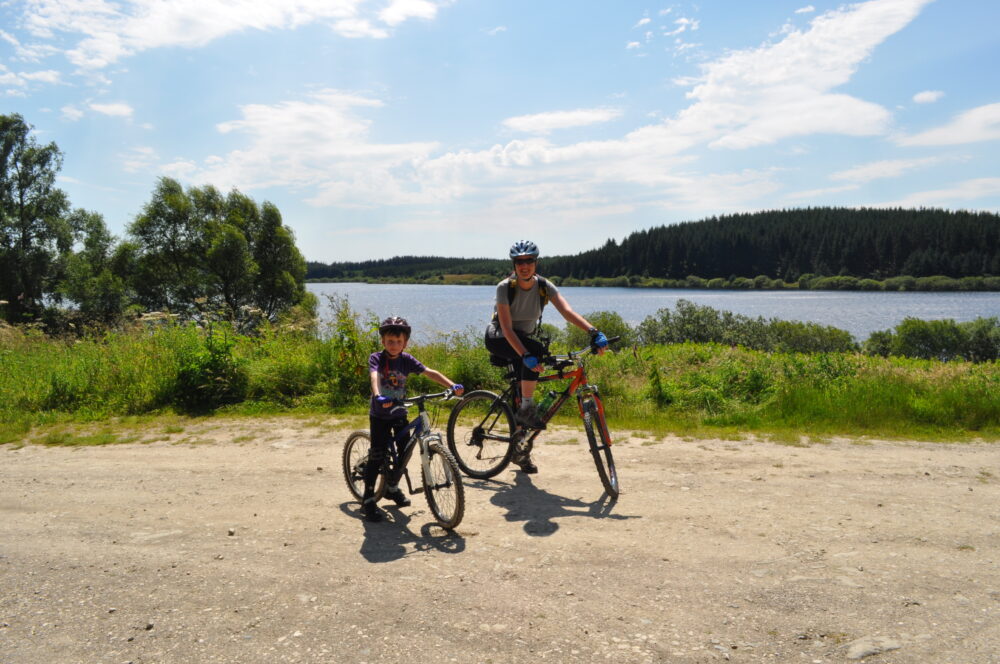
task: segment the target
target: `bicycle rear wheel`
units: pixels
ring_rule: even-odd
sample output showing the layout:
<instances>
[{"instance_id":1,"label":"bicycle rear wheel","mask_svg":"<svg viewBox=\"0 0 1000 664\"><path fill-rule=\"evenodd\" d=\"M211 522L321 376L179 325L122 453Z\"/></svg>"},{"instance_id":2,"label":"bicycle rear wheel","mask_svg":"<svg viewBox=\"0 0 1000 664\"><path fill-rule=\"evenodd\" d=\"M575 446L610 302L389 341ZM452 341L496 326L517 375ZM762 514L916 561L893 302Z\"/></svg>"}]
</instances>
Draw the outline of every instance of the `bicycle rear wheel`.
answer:
<instances>
[{"instance_id":1,"label":"bicycle rear wheel","mask_svg":"<svg viewBox=\"0 0 1000 664\"><path fill-rule=\"evenodd\" d=\"M583 421L591 452L602 483L608 495L612 498L617 498L620 493L620 487L611 449L610 436L607 429L606 422L595 401L589 400L583 403Z\"/></svg>"},{"instance_id":2,"label":"bicycle rear wheel","mask_svg":"<svg viewBox=\"0 0 1000 664\"><path fill-rule=\"evenodd\" d=\"M346 483L352 495L359 501L363 500L364 480L364 470L368 463L371 449L371 439L368 431L354 431L348 437L343 448L342 463ZM376 480L375 493L376 500L381 499L385 492L385 475L384 470L380 470Z\"/></svg>"},{"instance_id":3,"label":"bicycle rear wheel","mask_svg":"<svg viewBox=\"0 0 1000 664\"><path fill-rule=\"evenodd\" d=\"M501 472L509 463L513 449L514 417L510 407L495 394L484 390L476 390L465 395L451 411L447 427L447 439L448 447L462 472L471 477L479 479L491 478Z\"/></svg>"},{"instance_id":4,"label":"bicycle rear wheel","mask_svg":"<svg viewBox=\"0 0 1000 664\"><path fill-rule=\"evenodd\" d=\"M439 525L446 529L454 529L462 520L464 513L464 489L457 463L439 439L429 444L429 458L430 477L422 472L424 490L430 509Z\"/></svg>"}]
</instances>

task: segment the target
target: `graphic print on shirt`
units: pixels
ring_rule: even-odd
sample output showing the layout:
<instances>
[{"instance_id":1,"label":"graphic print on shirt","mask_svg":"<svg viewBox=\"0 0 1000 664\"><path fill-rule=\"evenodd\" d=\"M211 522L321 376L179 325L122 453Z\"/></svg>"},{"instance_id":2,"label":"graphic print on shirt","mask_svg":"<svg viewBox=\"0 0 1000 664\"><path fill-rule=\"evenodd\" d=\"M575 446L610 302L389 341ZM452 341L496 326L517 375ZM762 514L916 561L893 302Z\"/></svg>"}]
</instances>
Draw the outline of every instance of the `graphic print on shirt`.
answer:
<instances>
[{"instance_id":1,"label":"graphic print on shirt","mask_svg":"<svg viewBox=\"0 0 1000 664\"><path fill-rule=\"evenodd\" d=\"M387 397L401 400L405 397L406 391L406 375L402 372L391 370L386 368L379 372L380 390L380 394Z\"/></svg>"}]
</instances>

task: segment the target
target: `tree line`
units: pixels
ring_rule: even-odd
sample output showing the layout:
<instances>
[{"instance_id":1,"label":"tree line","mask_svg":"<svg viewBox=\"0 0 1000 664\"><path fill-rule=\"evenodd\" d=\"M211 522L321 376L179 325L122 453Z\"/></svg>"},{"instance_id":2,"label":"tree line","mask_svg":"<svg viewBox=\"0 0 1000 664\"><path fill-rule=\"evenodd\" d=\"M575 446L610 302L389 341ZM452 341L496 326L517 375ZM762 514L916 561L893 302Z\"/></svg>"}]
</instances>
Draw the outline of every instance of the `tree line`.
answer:
<instances>
[{"instance_id":1,"label":"tree line","mask_svg":"<svg viewBox=\"0 0 1000 664\"><path fill-rule=\"evenodd\" d=\"M548 258L546 269L559 276L581 278L629 276L682 279L692 274L706 279L762 276L796 283L803 275L840 276L880 280L899 276L926 277L940 275L955 278L1000 274L1000 215L986 212L950 211L938 209L806 208L730 215L638 231L618 243L610 239L600 248L573 256Z\"/></svg>"},{"instance_id":2,"label":"tree line","mask_svg":"<svg viewBox=\"0 0 1000 664\"><path fill-rule=\"evenodd\" d=\"M820 207L729 215L638 231L619 242L609 239L599 248L573 255L543 256L541 272L575 284L729 288L759 287L766 281L803 287L876 288L872 282L889 282L892 289L919 287L923 283L955 289L966 285L914 281L939 277L954 280L1000 276L1000 216L994 213L921 209L828 208ZM428 280L443 275L505 275L510 267L505 260L405 256L384 260L349 263L308 263L307 279ZM988 284L977 284L973 289L994 288Z\"/></svg>"},{"instance_id":3,"label":"tree line","mask_svg":"<svg viewBox=\"0 0 1000 664\"><path fill-rule=\"evenodd\" d=\"M149 200L128 227L124 239L113 237L100 213L71 207L67 195L54 184L64 158L56 143L40 144L32 134L32 127L19 115L0 115L0 319L13 324L40 322L52 331L73 322L109 324L131 313L159 311L187 318L220 314L233 322L273 320L294 306L312 306L304 285L306 264L276 206L267 202L260 204L235 189L226 195L210 185L185 189L174 179L160 178Z\"/></svg>"}]
</instances>

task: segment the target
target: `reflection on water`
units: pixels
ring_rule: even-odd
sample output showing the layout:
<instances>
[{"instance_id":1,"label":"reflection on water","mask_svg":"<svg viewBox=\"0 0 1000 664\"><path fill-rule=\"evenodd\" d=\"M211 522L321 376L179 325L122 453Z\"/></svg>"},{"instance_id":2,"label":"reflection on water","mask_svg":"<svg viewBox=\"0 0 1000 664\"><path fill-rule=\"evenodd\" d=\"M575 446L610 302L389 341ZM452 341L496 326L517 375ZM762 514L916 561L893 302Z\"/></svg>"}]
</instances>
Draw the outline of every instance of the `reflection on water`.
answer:
<instances>
[{"instance_id":1,"label":"reflection on water","mask_svg":"<svg viewBox=\"0 0 1000 664\"><path fill-rule=\"evenodd\" d=\"M725 291L570 287L560 289L575 310L585 315L597 311L615 311L632 326L663 308L674 308L679 298L722 311L730 311L748 316L813 322L846 330L859 340L864 340L874 331L892 328L905 318L971 320L980 317L1000 316L1000 293L926 293L814 291ZM308 284L307 289L319 296L321 318L330 311L325 295L336 294L348 297L352 308L357 312L371 311L381 318L391 315L404 316L413 326L416 341L426 340L438 333L472 329L478 332L485 329L491 315L495 290L493 286L380 285L356 283ZM561 327L565 324L553 307L546 307L544 320Z\"/></svg>"}]
</instances>

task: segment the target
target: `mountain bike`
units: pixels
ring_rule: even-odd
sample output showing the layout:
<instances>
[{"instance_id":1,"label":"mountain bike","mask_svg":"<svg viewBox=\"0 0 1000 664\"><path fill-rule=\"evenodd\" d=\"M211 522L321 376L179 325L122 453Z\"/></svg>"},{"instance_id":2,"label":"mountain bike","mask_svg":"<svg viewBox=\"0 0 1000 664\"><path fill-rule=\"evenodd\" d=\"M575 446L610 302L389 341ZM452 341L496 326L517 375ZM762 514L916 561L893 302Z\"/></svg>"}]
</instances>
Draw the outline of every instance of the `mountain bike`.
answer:
<instances>
[{"instance_id":1,"label":"mountain bike","mask_svg":"<svg viewBox=\"0 0 1000 664\"><path fill-rule=\"evenodd\" d=\"M480 479L492 478L506 468L515 454L529 454L541 429L524 429L515 423L514 415L520 404L520 382L514 365L504 358L491 355L490 360L494 366L506 368L507 389L501 395L485 390L470 391L452 408L447 427L448 447L462 471L468 476ZM587 378L584 357L598 349L591 346L565 355L556 356L546 355L542 361L551 372L538 377L538 389L544 390L546 383L559 380L570 380L562 392L550 391L539 403L540 419L547 424L569 398L575 396L592 455L602 483L609 496L616 499L621 491L611 449L612 441L606 422L603 405L597 386L589 383ZM608 343L617 341L620 337L613 337Z\"/></svg>"},{"instance_id":2,"label":"mountain bike","mask_svg":"<svg viewBox=\"0 0 1000 664\"><path fill-rule=\"evenodd\" d=\"M417 406L419 415L403 429L390 444L375 485L375 497L377 501L385 495L387 478L401 470L406 482L406 489L410 495L423 491L435 520L443 528L450 530L457 527L464 515L464 489L458 465L441 440L440 434L432 432L431 419L426 408L426 402L441 399L449 399L455 394L450 389L440 393L425 394L393 402L406 408ZM359 501L363 499L365 467L369 461L371 439L368 431L355 431L348 436L343 451L343 468L346 481L351 494ZM410 478L408 466L415 450L419 450L421 473L421 484L415 488Z\"/></svg>"}]
</instances>

